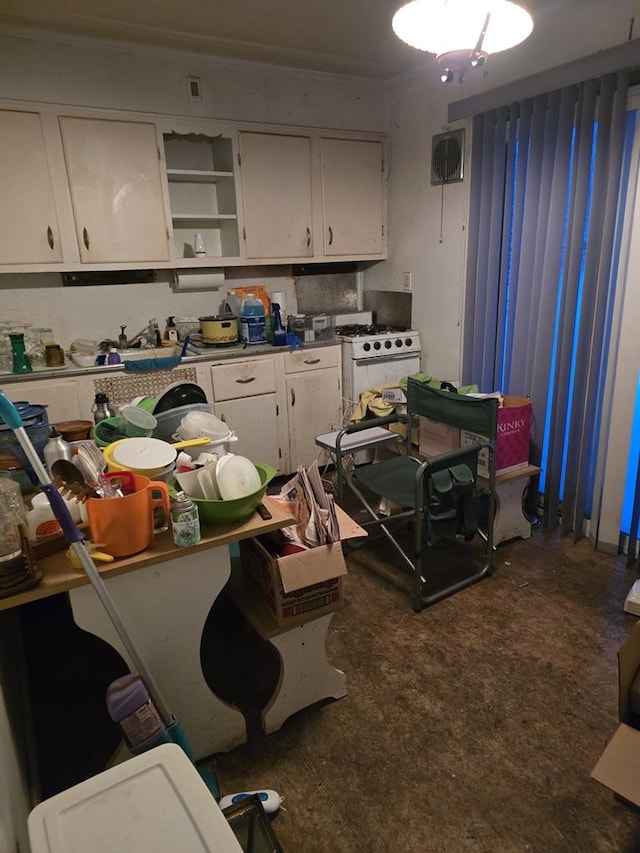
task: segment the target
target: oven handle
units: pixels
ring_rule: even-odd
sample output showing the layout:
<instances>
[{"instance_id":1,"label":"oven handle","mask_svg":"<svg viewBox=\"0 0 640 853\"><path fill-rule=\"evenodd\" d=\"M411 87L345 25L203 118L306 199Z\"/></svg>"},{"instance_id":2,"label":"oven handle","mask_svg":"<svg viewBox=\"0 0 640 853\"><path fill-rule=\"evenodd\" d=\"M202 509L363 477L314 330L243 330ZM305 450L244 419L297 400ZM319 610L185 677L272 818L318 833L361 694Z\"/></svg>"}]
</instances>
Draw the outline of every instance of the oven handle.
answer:
<instances>
[{"instance_id":1,"label":"oven handle","mask_svg":"<svg viewBox=\"0 0 640 853\"><path fill-rule=\"evenodd\" d=\"M361 359L355 359L354 364L359 367L371 364L379 364L404 361L411 359L415 359L420 357L420 352L411 352L413 353L408 353L393 355L385 355L377 356Z\"/></svg>"}]
</instances>

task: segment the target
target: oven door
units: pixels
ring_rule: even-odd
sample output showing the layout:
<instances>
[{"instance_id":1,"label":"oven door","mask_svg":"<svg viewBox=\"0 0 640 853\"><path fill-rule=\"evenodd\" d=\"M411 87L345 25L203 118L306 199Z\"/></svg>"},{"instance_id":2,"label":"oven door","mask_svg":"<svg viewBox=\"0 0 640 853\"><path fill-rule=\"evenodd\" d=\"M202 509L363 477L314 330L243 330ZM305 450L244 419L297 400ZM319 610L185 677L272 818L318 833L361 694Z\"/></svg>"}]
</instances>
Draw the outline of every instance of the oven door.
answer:
<instances>
[{"instance_id":1,"label":"oven door","mask_svg":"<svg viewBox=\"0 0 640 853\"><path fill-rule=\"evenodd\" d=\"M360 394L385 383L398 383L401 378L419 372L420 368L420 353L405 353L407 354L384 355L361 359L351 359L343 363L350 374L349 380L345 374L344 388L346 399L355 406L359 403Z\"/></svg>"}]
</instances>

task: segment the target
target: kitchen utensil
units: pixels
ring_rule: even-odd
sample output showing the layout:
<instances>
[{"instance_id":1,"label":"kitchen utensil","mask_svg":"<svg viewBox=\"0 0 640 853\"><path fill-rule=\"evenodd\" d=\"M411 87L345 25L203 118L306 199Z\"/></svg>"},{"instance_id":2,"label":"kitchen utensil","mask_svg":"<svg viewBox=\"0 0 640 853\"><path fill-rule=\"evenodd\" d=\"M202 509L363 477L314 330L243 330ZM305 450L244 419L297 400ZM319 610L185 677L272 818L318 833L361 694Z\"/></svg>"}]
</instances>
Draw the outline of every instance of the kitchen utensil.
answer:
<instances>
[{"instance_id":1,"label":"kitchen utensil","mask_svg":"<svg viewBox=\"0 0 640 853\"><path fill-rule=\"evenodd\" d=\"M260 477L255 466L247 457L231 454L225 454L217 460L215 472L217 488L222 500L234 500L254 493L260 486Z\"/></svg>"},{"instance_id":2,"label":"kitchen utensil","mask_svg":"<svg viewBox=\"0 0 640 853\"><path fill-rule=\"evenodd\" d=\"M170 444L159 439L139 437L119 440L110 445L103 450L109 471L130 470L153 479L169 479L175 467L178 450L184 447L207 445L209 440L203 437L186 442L181 442Z\"/></svg>"},{"instance_id":3,"label":"kitchen utensil","mask_svg":"<svg viewBox=\"0 0 640 853\"><path fill-rule=\"evenodd\" d=\"M231 524L249 518L253 513L262 499L269 483L277 473L276 469L265 463L254 463L260 479L260 486L253 494L233 500L222 500L198 499L192 496L199 509L201 524Z\"/></svg>"},{"instance_id":4,"label":"kitchen utensil","mask_svg":"<svg viewBox=\"0 0 640 853\"><path fill-rule=\"evenodd\" d=\"M68 442L81 440L89 438L90 432L94 422L87 420L74 420L72 421L59 422L52 424L62 436L64 440Z\"/></svg>"},{"instance_id":5,"label":"kitchen utensil","mask_svg":"<svg viewBox=\"0 0 640 853\"><path fill-rule=\"evenodd\" d=\"M116 557L128 556L141 552L150 546L156 532L166 530L170 509L169 493L166 483L152 482L149 478L133 474L134 491L119 498L111 500L89 498L85 504L92 538L102 543L106 552ZM156 508L161 508L160 521L156 519Z\"/></svg>"},{"instance_id":6,"label":"kitchen utensil","mask_svg":"<svg viewBox=\"0 0 640 853\"><path fill-rule=\"evenodd\" d=\"M235 316L212 315L199 318L202 339L204 343L215 345L226 346L238 343L238 322Z\"/></svg>"},{"instance_id":7,"label":"kitchen utensil","mask_svg":"<svg viewBox=\"0 0 640 853\"><path fill-rule=\"evenodd\" d=\"M85 542L85 546L89 551L91 557L94 561L103 562L113 562L115 558L111 555L99 550L99 549L105 546L101 544L97 544L87 540ZM82 568L81 562L75 553L70 548L65 553L73 568L77 570Z\"/></svg>"},{"instance_id":8,"label":"kitchen utensil","mask_svg":"<svg viewBox=\"0 0 640 853\"><path fill-rule=\"evenodd\" d=\"M205 391L197 384L189 382L178 382L168 387L158 398L153 410L153 414L157 416L160 413L183 406L195 403L208 403Z\"/></svg>"}]
</instances>

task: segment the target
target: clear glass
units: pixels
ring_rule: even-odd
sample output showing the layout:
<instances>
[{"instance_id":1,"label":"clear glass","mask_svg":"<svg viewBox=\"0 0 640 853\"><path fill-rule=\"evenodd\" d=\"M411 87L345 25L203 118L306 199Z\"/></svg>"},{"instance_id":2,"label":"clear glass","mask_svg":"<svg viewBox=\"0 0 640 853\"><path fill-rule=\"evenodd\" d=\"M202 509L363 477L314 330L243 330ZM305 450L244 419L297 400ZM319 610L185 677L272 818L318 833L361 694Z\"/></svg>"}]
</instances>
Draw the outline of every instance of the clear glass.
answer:
<instances>
[{"instance_id":1,"label":"clear glass","mask_svg":"<svg viewBox=\"0 0 640 853\"><path fill-rule=\"evenodd\" d=\"M0 562L4 562L20 556L22 549L20 530L21 525L26 531L26 512L22 498L19 484L8 478L2 477L0 481Z\"/></svg>"}]
</instances>

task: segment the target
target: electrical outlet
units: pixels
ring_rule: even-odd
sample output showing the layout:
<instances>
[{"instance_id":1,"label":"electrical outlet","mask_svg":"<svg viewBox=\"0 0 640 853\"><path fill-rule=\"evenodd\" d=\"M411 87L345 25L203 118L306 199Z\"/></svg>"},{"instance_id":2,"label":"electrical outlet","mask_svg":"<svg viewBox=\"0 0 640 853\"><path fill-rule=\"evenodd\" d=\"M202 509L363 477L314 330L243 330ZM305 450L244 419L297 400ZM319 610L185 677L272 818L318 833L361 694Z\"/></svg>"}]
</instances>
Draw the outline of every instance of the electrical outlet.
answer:
<instances>
[{"instance_id":1,"label":"electrical outlet","mask_svg":"<svg viewBox=\"0 0 640 853\"><path fill-rule=\"evenodd\" d=\"M402 285L403 291L408 292L412 291L412 272L403 272L402 277Z\"/></svg>"}]
</instances>

